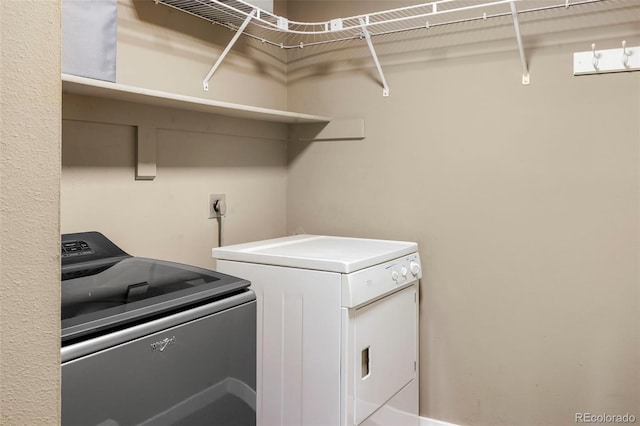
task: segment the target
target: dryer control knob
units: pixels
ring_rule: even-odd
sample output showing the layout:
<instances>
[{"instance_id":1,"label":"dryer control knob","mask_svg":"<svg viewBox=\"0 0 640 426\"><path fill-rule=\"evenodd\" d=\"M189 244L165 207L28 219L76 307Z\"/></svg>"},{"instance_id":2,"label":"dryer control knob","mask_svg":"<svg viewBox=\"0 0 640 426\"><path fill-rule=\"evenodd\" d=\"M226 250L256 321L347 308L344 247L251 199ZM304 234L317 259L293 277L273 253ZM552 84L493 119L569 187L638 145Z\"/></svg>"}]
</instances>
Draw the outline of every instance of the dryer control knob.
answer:
<instances>
[{"instance_id":1,"label":"dryer control knob","mask_svg":"<svg viewBox=\"0 0 640 426\"><path fill-rule=\"evenodd\" d=\"M415 262L411 262L410 267L411 273L415 276L416 276L420 273L421 269L420 265L419 264Z\"/></svg>"},{"instance_id":2,"label":"dryer control knob","mask_svg":"<svg viewBox=\"0 0 640 426\"><path fill-rule=\"evenodd\" d=\"M408 272L407 268L403 266L401 269L401 274L404 279L406 277Z\"/></svg>"},{"instance_id":3,"label":"dryer control knob","mask_svg":"<svg viewBox=\"0 0 640 426\"><path fill-rule=\"evenodd\" d=\"M393 272L392 270L391 276L393 280L397 282L399 280L399 276L398 272L394 270Z\"/></svg>"}]
</instances>

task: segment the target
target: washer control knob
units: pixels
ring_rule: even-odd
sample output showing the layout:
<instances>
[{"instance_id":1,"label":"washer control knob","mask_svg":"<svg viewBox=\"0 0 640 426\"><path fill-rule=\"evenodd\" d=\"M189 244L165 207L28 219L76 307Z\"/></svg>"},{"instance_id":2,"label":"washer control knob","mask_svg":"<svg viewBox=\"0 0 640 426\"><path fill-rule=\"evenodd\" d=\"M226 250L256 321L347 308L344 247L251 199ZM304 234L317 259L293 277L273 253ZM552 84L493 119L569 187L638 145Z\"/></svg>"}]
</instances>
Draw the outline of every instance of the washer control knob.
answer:
<instances>
[{"instance_id":1,"label":"washer control knob","mask_svg":"<svg viewBox=\"0 0 640 426\"><path fill-rule=\"evenodd\" d=\"M391 274L391 278L395 281L397 282L399 279L399 275L397 271L393 270Z\"/></svg>"},{"instance_id":2,"label":"washer control knob","mask_svg":"<svg viewBox=\"0 0 640 426\"><path fill-rule=\"evenodd\" d=\"M416 276L421 272L421 268L419 264L416 262L411 262L410 265L410 270L413 275Z\"/></svg>"},{"instance_id":3,"label":"washer control knob","mask_svg":"<svg viewBox=\"0 0 640 426\"><path fill-rule=\"evenodd\" d=\"M401 269L401 276L404 278L406 278L408 272L407 268L403 266Z\"/></svg>"}]
</instances>

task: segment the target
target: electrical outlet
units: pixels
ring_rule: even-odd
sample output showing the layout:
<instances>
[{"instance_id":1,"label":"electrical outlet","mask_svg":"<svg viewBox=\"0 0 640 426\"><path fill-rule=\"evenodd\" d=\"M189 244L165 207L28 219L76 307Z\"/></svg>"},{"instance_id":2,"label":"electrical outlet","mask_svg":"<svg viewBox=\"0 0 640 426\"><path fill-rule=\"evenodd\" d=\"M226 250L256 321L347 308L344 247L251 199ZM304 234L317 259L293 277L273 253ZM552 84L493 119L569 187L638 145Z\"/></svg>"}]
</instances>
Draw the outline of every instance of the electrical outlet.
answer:
<instances>
[{"instance_id":1,"label":"electrical outlet","mask_svg":"<svg viewBox=\"0 0 640 426\"><path fill-rule=\"evenodd\" d=\"M208 203L209 219L213 218L217 218L221 215L215 210L214 206L217 201L220 201L225 202L225 194L209 194L208 201Z\"/></svg>"}]
</instances>

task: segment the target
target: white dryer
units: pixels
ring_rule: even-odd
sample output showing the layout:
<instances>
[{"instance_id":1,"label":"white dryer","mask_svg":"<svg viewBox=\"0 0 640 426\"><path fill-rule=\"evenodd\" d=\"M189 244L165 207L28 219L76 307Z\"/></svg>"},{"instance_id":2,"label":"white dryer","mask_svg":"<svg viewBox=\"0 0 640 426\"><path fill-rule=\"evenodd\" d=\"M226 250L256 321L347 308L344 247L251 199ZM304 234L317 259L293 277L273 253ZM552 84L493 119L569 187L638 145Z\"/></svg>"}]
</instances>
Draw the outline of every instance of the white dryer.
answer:
<instances>
[{"instance_id":1,"label":"white dryer","mask_svg":"<svg viewBox=\"0 0 640 426\"><path fill-rule=\"evenodd\" d=\"M418 281L421 276L421 266L416 243L326 236L298 235L213 249L218 271L248 279L257 297L257 424L262 426L291 425L317 426L387 425L391 426L418 425Z\"/></svg>"}]
</instances>

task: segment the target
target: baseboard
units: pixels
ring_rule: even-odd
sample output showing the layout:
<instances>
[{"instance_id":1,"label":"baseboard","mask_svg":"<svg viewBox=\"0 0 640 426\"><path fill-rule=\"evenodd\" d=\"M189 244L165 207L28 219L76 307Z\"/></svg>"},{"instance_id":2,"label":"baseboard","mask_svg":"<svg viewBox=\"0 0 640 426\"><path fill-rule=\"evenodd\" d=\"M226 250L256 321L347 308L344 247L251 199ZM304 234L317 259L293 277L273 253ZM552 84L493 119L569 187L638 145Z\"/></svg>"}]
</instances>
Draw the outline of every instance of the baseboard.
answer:
<instances>
[{"instance_id":1,"label":"baseboard","mask_svg":"<svg viewBox=\"0 0 640 426\"><path fill-rule=\"evenodd\" d=\"M432 419L424 417L420 417L420 426L460 426L455 424L447 422L434 419Z\"/></svg>"}]
</instances>

